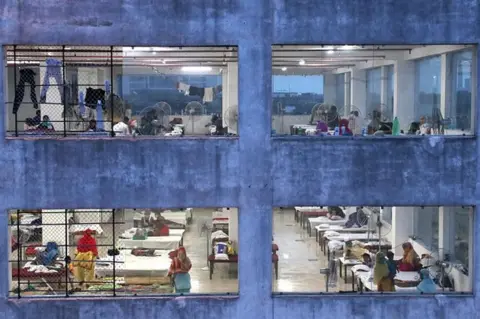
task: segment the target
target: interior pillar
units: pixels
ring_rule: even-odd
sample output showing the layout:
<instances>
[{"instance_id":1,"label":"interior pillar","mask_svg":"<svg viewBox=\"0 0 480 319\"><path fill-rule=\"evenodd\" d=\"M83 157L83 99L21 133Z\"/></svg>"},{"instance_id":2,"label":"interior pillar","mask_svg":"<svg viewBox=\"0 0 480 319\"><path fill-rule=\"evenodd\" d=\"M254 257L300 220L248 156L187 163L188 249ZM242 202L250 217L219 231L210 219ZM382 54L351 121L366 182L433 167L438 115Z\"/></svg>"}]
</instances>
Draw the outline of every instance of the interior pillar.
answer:
<instances>
[{"instance_id":1,"label":"interior pillar","mask_svg":"<svg viewBox=\"0 0 480 319\"><path fill-rule=\"evenodd\" d=\"M397 60L394 66L394 117L397 116L400 124L400 129L407 131L411 122L415 121L417 122L420 120L415 118L414 108L415 102L415 64L413 61L401 60Z\"/></svg>"},{"instance_id":2,"label":"interior pillar","mask_svg":"<svg viewBox=\"0 0 480 319\"><path fill-rule=\"evenodd\" d=\"M344 115L346 118L350 114L351 104L351 72L348 72L344 73L344 102L345 106L344 111Z\"/></svg>"},{"instance_id":3,"label":"interior pillar","mask_svg":"<svg viewBox=\"0 0 480 319\"><path fill-rule=\"evenodd\" d=\"M388 68L387 66L383 66L382 68L381 66L381 75L380 80L381 78L381 84L380 89L381 87L380 96L381 109L380 111L382 115L382 117L386 114L387 110L388 100Z\"/></svg>"},{"instance_id":4,"label":"interior pillar","mask_svg":"<svg viewBox=\"0 0 480 319\"><path fill-rule=\"evenodd\" d=\"M414 219L414 207L392 207L392 236L391 234L392 241L392 249L395 255L402 255L403 252L402 247L403 243L409 240L414 231L414 227L413 223Z\"/></svg>"},{"instance_id":5,"label":"interior pillar","mask_svg":"<svg viewBox=\"0 0 480 319\"><path fill-rule=\"evenodd\" d=\"M350 95L351 106L359 110L360 114L365 117L367 115L366 112L366 70L358 70L354 69L351 73L350 85L351 87L351 97Z\"/></svg>"}]
</instances>

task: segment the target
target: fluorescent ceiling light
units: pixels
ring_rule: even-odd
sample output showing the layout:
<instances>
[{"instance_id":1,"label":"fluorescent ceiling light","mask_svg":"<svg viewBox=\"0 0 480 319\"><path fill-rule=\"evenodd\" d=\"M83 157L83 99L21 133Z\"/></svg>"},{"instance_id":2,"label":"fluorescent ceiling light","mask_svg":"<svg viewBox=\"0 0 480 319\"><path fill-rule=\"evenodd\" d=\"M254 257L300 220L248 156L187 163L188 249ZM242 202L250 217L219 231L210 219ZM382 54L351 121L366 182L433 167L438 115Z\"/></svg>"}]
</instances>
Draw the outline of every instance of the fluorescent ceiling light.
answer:
<instances>
[{"instance_id":1,"label":"fluorescent ceiling light","mask_svg":"<svg viewBox=\"0 0 480 319\"><path fill-rule=\"evenodd\" d=\"M299 65L305 65L305 59L304 61L303 59L299 61Z\"/></svg>"},{"instance_id":2,"label":"fluorescent ceiling light","mask_svg":"<svg viewBox=\"0 0 480 319\"><path fill-rule=\"evenodd\" d=\"M357 48L358 48L358 46L346 45L342 46L338 49L343 50L353 50Z\"/></svg>"},{"instance_id":3,"label":"fluorescent ceiling light","mask_svg":"<svg viewBox=\"0 0 480 319\"><path fill-rule=\"evenodd\" d=\"M206 66L184 66L183 68L182 66L182 71L185 72L208 72L212 71L212 67Z\"/></svg>"},{"instance_id":4,"label":"fluorescent ceiling light","mask_svg":"<svg viewBox=\"0 0 480 319\"><path fill-rule=\"evenodd\" d=\"M333 50L329 50L328 49L327 54L332 54L335 52Z\"/></svg>"},{"instance_id":5,"label":"fluorescent ceiling light","mask_svg":"<svg viewBox=\"0 0 480 319\"><path fill-rule=\"evenodd\" d=\"M287 69L287 67L282 67L281 69L282 71L286 71Z\"/></svg>"},{"instance_id":6,"label":"fluorescent ceiling light","mask_svg":"<svg viewBox=\"0 0 480 319\"><path fill-rule=\"evenodd\" d=\"M323 48L326 50L332 50L335 48L332 46L327 46Z\"/></svg>"}]
</instances>

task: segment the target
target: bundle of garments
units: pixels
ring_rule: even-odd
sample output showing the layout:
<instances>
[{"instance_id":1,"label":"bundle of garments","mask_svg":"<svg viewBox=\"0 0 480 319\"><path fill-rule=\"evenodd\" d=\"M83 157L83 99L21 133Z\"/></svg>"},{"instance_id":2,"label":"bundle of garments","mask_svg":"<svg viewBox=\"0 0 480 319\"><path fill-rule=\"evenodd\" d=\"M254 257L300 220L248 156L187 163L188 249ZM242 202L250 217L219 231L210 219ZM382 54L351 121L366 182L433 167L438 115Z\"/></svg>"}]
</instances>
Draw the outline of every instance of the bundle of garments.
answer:
<instances>
[{"instance_id":1,"label":"bundle of garments","mask_svg":"<svg viewBox=\"0 0 480 319\"><path fill-rule=\"evenodd\" d=\"M39 265L50 266L54 264L59 254L58 246L56 242L48 242L46 246L46 249L42 251L38 251L37 254L35 261L37 265Z\"/></svg>"},{"instance_id":2,"label":"bundle of garments","mask_svg":"<svg viewBox=\"0 0 480 319\"><path fill-rule=\"evenodd\" d=\"M197 86L191 86L187 84L181 82L177 82L177 88L181 93L182 91L185 95L194 96L199 96L205 104L205 102L211 102L215 99L216 95L220 93L222 90L222 86L218 86L205 88L195 87Z\"/></svg>"}]
</instances>

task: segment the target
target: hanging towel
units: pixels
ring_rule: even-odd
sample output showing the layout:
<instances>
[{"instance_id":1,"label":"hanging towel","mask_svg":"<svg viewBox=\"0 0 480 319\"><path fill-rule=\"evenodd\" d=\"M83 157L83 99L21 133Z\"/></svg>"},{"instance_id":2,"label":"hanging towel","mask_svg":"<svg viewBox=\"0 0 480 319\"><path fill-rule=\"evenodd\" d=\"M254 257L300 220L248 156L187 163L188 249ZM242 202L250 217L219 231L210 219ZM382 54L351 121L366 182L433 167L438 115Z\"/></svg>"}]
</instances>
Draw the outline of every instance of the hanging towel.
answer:
<instances>
[{"instance_id":1,"label":"hanging towel","mask_svg":"<svg viewBox=\"0 0 480 319\"><path fill-rule=\"evenodd\" d=\"M204 89L204 93L203 102L212 102L214 98L214 88L210 87L211 88L206 88Z\"/></svg>"},{"instance_id":2,"label":"hanging towel","mask_svg":"<svg viewBox=\"0 0 480 319\"><path fill-rule=\"evenodd\" d=\"M189 95L190 85L180 82L177 83L177 88L180 92L184 92L186 94L184 95Z\"/></svg>"}]
</instances>

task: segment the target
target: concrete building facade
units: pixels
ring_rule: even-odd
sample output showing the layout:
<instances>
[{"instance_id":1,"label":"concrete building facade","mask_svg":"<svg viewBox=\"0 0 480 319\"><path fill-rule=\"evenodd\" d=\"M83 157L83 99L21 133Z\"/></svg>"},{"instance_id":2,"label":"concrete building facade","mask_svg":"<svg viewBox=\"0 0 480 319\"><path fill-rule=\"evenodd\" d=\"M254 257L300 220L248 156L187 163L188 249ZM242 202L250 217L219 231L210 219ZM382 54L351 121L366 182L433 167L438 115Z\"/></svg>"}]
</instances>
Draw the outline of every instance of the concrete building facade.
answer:
<instances>
[{"instance_id":1,"label":"concrete building facade","mask_svg":"<svg viewBox=\"0 0 480 319\"><path fill-rule=\"evenodd\" d=\"M478 1L469 0L409 1L326 0L322 1L300 0L232 1L218 0L188 1L170 0L158 2L137 0L109 1L6 0L1 5L0 44L85 45L143 45L168 46L237 45L239 49L238 89L239 111L239 138L167 140L56 140L0 139L1 182L0 227L5 230L8 224L7 209L35 208L156 207L192 207L230 206L239 208L239 246L256 248L243 251L239 264L239 295L226 297L185 297L145 298L8 300L8 232L0 232L0 318L34 318L40 315L50 318L364 318L479 318L480 258L475 258L472 271L474 275L473 294L462 296L406 296L401 298L376 295L316 295L272 296L271 242L272 207L302 205L405 205L409 206L432 205L450 206L477 205L480 192L478 124L473 137L430 137L339 140L271 137L271 78L271 44L477 44L480 38ZM480 219L474 218L474 257L479 253ZM1 118L0 132L5 133L5 118ZM478 120L480 110L477 96L475 116ZM2 89L5 69L1 67L0 74ZM0 93L0 106L4 108L3 89ZM414 177L415 183L407 183L407 176ZM373 152L383 156L370 157ZM190 181L202 180L201 185Z\"/></svg>"}]
</instances>

